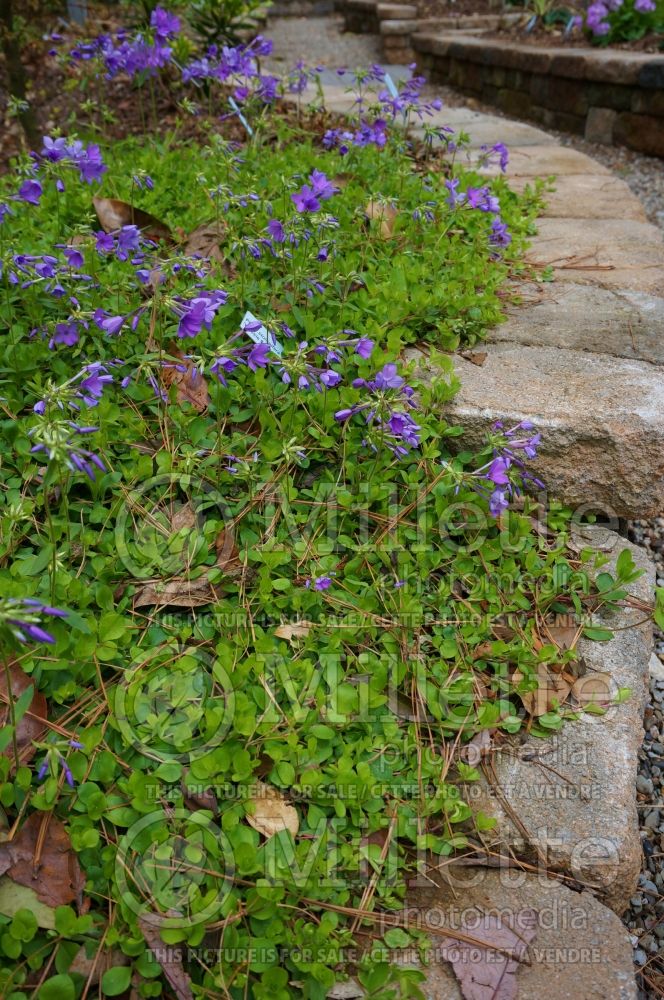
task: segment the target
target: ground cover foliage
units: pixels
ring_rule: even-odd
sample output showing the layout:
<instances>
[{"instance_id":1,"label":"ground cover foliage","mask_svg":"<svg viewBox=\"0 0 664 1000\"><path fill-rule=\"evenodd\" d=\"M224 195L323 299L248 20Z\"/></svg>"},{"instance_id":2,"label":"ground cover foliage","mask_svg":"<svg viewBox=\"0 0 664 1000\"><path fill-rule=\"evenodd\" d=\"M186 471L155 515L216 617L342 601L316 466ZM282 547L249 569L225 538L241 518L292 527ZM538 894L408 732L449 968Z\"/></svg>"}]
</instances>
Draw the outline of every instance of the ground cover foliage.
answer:
<instances>
[{"instance_id":1,"label":"ground cover foliage","mask_svg":"<svg viewBox=\"0 0 664 1000\"><path fill-rule=\"evenodd\" d=\"M5 180L2 207L0 585L2 650L0 951L3 996L47 1000L88 996L322 998L351 972L372 998L417 997L421 973L395 966L389 951L425 939L402 915L407 882L431 864L478 846L494 821L471 811L463 789L481 776L463 748L524 731L546 736L580 711L603 711L629 693L583 698L577 639L611 640L604 617L625 600L636 571L628 551L609 575L592 552L571 541L571 511L536 498L543 485L528 472L541 441L528 422L495 427L479 455L464 446L463 428L446 421L446 404L458 388L448 351L472 347L500 317L510 275L524 272L523 251L536 214L537 192L519 196L477 171L490 159L506 165L508 152L499 145L468 162L462 138L443 128L404 134L403 115L426 122L432 111L410 82L395 99L375 68L351 81L361 100L351 125L316 111L282 111L278 95L316 80L301 67L281 84L259 72L260 42L187 62L179 82L206 79L208 107L234 115L247 135L240 144L211 129L206 143L183 140L179 129L113 143L54 133ZM151 36L91 45L99 70L162 83L177 29L171 14L158 11ZM427 361L406 363L404 349L420 344Z\"/></svg>"}]
</instances>

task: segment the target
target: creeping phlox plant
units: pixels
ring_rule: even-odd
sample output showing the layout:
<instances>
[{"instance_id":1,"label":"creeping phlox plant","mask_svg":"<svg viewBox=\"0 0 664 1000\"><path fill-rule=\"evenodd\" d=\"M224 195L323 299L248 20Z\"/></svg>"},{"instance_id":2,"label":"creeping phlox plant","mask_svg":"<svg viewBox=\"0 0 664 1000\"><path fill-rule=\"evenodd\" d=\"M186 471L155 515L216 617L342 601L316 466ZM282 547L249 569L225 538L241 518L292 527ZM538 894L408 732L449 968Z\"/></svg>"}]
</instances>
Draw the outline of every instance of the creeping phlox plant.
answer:
<instances>
[{"instance_id":1,"label":"creeping phlox plant","mask_svg":"<svg viewBox=\"0 0 664 1000\"><path fill-rule=\"evenodd\" d=\"M656 0L594 0L587 8L582 16L577 16L574 20L575 25L584 29L594 42L603 45L618 42L635 41L651 33L664 34L664 10Z\"/></svg>"},{"instance_id":2,"label":"creeping phlox plant","mask_svg":"<svg viewBox=\"0 0 664 1000\"><path fill-rule=\"evenodd\" d=\"M4 657L0 822L39 839L41 856L68 867L45 900L32 877L10 909L0 897L0 992L12 1000L82 997L99 968L101 995L162 995L321 999L350 973L375 1000L420 997L421 972L394 962L394 949L427 941L403 915L406 885L492 834L493 819L470 811L466 786L480 777L458 752L477 733L517 734L526 721L521 697L534 690L541 667L574 670L575 654L539 637L548 615L571 614L590 637L611 637L592 616L617 606L637 573L627 552L596 587L592 553L568 549L571 512L532 496L544 487L530 470L541 441L527 421L493 428L479 454L445 415L457 385L448 351L475 341L500 317L504 281L517 270L537 202L458 162L464 138L439 127L408 82L388 115L378 70L371 70L376 97L358 74L359 115L347 131L319 115L289 124L272 112L269 144L256 129L242 146L213 135L204 149L168 136L107 147L55 133L6 181L0 229L2 484L0 495L0 635ZM178 26L162 11L148 36L77 49L113 72L158 71ZM149 223L99 226L90 193L132 199L179 235L160 240ZM528 729L541 736L556 730L573 710L553 700ZM207 55L206 74L232 62L244 77L252 46ZM407 139L399 125L404 115L430 121ZM509 153L500 144L483 154L504 168ZM417 364L403 353L414 342L427 345ZM279 87L304 74L300 66Z\"/></svg>"}]
</instances>

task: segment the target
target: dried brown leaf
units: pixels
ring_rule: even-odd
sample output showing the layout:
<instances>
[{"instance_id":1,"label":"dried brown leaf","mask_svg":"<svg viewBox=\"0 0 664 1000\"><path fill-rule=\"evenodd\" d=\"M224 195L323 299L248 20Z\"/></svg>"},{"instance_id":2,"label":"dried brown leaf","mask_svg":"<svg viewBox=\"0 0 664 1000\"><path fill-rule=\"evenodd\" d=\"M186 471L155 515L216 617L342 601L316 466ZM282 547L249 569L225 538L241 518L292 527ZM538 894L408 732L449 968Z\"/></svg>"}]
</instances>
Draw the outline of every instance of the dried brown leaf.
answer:
<instances>
[{"instance_id":1,"label":"dried brown leaf","mask_svg":"<svg viewBox=\"0 0 664 1000\"><path fill-rule=\"evenodd\" d=\"M173 244L175 240L171 231L168 226L152 215L121 200L93 197L93 204L100 223L106 233L114 232L128 225L136 225L142 232L143 236L156 242L163 241Z\"/></svg>"},{"instance_id":2,"label":"dried brown leaf","mask_svg":"<svg viewBox=\"0 0 664 1000\"><path fill-rule=\"evenodd\" d=\"M299 829L299 821L298 814L295 808L287 803L281 792L272 786L258 781L257 786L257 795L248 801L253 807L253 812L247 813L246 818L249 825L268 838L283 830L288 830L295 838Z\"/></svg>"},{"instance_id":3,"label":"dried brown leaf","mask_svg":"<svg viewBox=\"0 0 664 1000\"><path fill-rule=\"evenodd\" d=\"M161 368L161 380L167 388L176 386L176 400L180 403L186 402L192 405L197 412L201 413L207 410L210 401L207 384L204 378L198 371L193 362L176 349L172 349L170 353L179 360Z\"/></svg>"},{"instance_id":4,"label":"dried brown leaf","mask_svg":"<svg viewBox=\"0 0 664 1000\"><path fill-rule=\"evenodd\" d=\"M276 637L284 639L292 643L294 639L300 639L304 638L308 635L313 623L306 621L302 621L290 624L285 623L276 628L274 634Z\"/></svg>"},{"instance_id":5,"label":"dried brown leaf","mask_svg":"<svg viewBox=\"0 0 664 1000\"><path fill-rule=\"evenodd\" d=\"M218 600L221 592L213 586L205 576L197 579L183 578L176 578L166 581L152 581L140 587L134 597L133 602L133 607L152 606L165 607L169 606L191 608L204 606Z\"/></svg>"},{"instance_id":6,"label":"dried brown leaf","mask_svg":"<svg viewBox=\"0 0 664 1000\"><path fill-rule=\"evenodd\" d=\"M393 233L394 223L397 216L396 208L388 203L370 199L365 208L365 215L370 221L374 221L378 223L378 229L382 238L387 238L391 237Z\"/></svg>"},{"instance_id":7,"label":"dried brown leaf","mask_svg":"<svg viewBox=\"0 0 664 1000\"><path fill-rule=\"evenodd\" d=\"M171 518L171 527L173 534L181 530L187 528L197 528L197 522L196 514L191 503L187 502L174 512Z\"/></svg>"},{"instance_id":8,"label":"dried brown leaf","mask_svg":"<svg viewBox=\"0 0 664 1000\"><path fill-rule=\"evenodd\" d=\"M220 220L200 224L187 238L184 248L186 254L192 256L197 255L221 263L225 263L225 256L220 245L227 243L228 227L224 221Z\"/></svg>"},{"instance_id":9,"label":"dried brown leaf","mask_svg":"<svg viewBox=\"0 0 664 1000\"><path fill-rule=\"evenodd\" d=\"M491 734L489 730L484 730L474 735L470 741L461 750L459 756L472 767L477 767L482 759L489 753L491 746Z\"/></svg>"},{"instance_id":10,"label":"dried brown leaf","mask_svg":"<svg viewBox=\"0 0 664 1000\"><path fill-rule=\"evenodd\" d=\"M36 689L35 679L25 673L16 661L10 660L8 667L10 681L11 695L14 702L31 686L33 690L33 696L28 709L16 727L16 741L21 762L28 763L37 753L32 741L41 739L46 729L47 705L44 695ZM10 725L11 721L9 705L9 696L6 673L3 669L0 673L0 728ZM12 741L9 746L3 751L3 755L14 760L14 746Z\"/></svg>"},{"instance_id":11,"label":"dried brown leaf","mask_svg":"<svg viewBox=\"0 0 664 1000\"><path fill-rule=\"evenodd\" d=\"M450 962L465 1000L513 1000L518 996L516 975L520 962L525 959L529 942L535 937L537 926L537 911L528 907L514 914L517 931L513 930L508 920L489 912L480 912L480 921L476 922L476 913L472 914L473 923L469 929L477 935L477 928L481 926L481 938L486 944L486 948L450 938L441 938L441 957ZM464 921L457 929L467 933Z\"/></svg>"},{"instance_id":12,"label":"dried brown leaf","mask_svg":"<svg viewBox=\"0 0 664 1000\"><path fill-rule=\"evenodd\" d=\"M211 787L200 788L200 782L196 783L195 787L188 786L186 782L188 771L183 775L181 786L184 800L189 808L209 810L214 815L218 815L219 811L219 806L217 798Z\"/></svg>"},{"instance_id":13,"label":"dried brown leaf","mask_svg":"<svg viewBox=\"0 0 664 1000\"><path fill-rule=\"evenodd\" d=\"M236 575L243 571L243 565L239 557L239 551L235 542L234 534L231 528L225 527L220 531L215 540L215 549L217 554L216 565L229 575Z\"/></svg>"},{"instance_id":14,"label":"dried brown leaf","mask_svg":"<svg viewBox=\"0 0 664 1000\"><path fill-rule=\"evenodd\" d=\"M480 351L476 352L470 351L462 351L460 356L477 366L483 366L488 356L487 352Z\"/></svg>"},{"instance_id":15,"label":"dried brown leaf","mask_svg":"<svg viewBox=\"0 0 664 1000\"><path fill-rule=\"evenodd\" d=\"M84 878L75 853L72 849L68 833L62 823L48 812L35 812L28 817L15 838L0 845L0 871L16 883L33 889L40 900L49 906L56 907L80 899L84 885Z\"/></svg>"},{"instance_id":16,"label":"dried brown leaf","mask_svg":"<svg viewBox=\"0 0 664 1000\"><path fill-rule=\"evenodd\" d=\"M525 708L531 716L538 717L543 715L554 708L554 703L563 704L570 693L571 687L561 676L551 672L545 664L540 663L537 667L537 674L538 688L534 691L523 693L517 693ZM514 674L512 679L515 684L519 683L524 677L518 669Z\"/></svg>"},{"instance_id":17,"label":"dried brown leaf","mask_svg":"<svg viewBox=\"0 0 664 1000\"><path fill-rule=\"evenodd\" d=\"M609 673L596 672L586 674L575 681L571 689L571 693L581 707L585 707L591 704L605 708L612 702L614 685L613 679Z\"/></svg>"},{"instance_id":18,"label":"dried brown leaf","mask_svg":"<svg viewBox=\"0 0 664 1000\"><path fill-rule=\"evenodd\" d=\"M578 639L580 632L579 627L573 619L566 615L557 615L551 624L545 622L544 627L545 636L561 650L573 649Z\"/></svg>"},{"instance_id":19,"label":"dried brown leaf","mask_svg":"<svg viewBox=\"0 0 664 1000\"><path fill-rule=\"evenodd\" d=\"M154 918L149 919L144 916L139 916L138 925L151 951L158 956L157 960L177 999L178 1000L193 1000L193 996L190 977L183 967L180 956L181 950L165 947L158 926L153 922Z\"/></svg>"}]
</instances>

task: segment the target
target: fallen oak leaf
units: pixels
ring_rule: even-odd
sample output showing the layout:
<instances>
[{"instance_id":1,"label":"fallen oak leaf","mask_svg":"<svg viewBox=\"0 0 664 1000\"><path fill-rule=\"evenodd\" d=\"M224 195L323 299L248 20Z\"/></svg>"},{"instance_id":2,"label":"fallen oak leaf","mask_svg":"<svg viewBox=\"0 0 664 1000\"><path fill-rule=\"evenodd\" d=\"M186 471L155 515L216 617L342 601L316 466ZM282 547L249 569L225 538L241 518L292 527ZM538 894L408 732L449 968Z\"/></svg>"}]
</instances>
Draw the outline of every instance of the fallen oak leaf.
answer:
<instances>
[{"instance_id":1,"label":"fallen oak leaf","mask_svg":"<svg viewBox=\"0 0 664 1000\"><path fill-rule=\"evenodd\" d=\"M209 405L210 399L207 384L204 378L192 361L184 356L178 349L172 348L171 353L178 361L171 363L162 363L161 374L161 379L164 385L168 388L175 386L176 401L180 403L189 402L199 414L206 411Z\"/></svg>"},{"instance_id":2,"label":"fallen oak leaf","mask_svg":"<svg viewBox=\"0 0 664 1000\"><path fill-rule=\"evenodd\" d=\"M75 853L72 849L69 836L63 824L49 812L35 812L28 817L15 838L0 845L0 873L5 874L17 884L31 888L42 902L52 907L64 905L81 898L85 881Z\"/></svg>"},{"instance_id":3,"label":"fallen oak leaf","mask_svg":"<svg viewBox=\"0 0 664 1000\"><path fill-rule=\"evenodd\" d=\"M0 672L0 729L11 725L10 696L15 704L30 688L34 693L16 728L15 737L19 758L22 763L28 763L37 753L32 741L41 739L46 730L47 704L44 695L36 689L36 684L33 678L26 674L15 660L10 660L6 671ZM15 766L14 753L14 744L12 740L3 751L3 755L12 759L12 766ZM9 674L9 691L7 674Z\"/></svg>"},{"instance_id":4,"label":"fallen oak leaf","mask_svg":"<svg viewBox=\"0 0 664 1000\"><path fill-rule=\"evenodd\" d=\"M557 646L562 651L574 648L578 639L580 634L580 630L575 621L570 622L570 616L564 615L556 615L552 624L544 623L544 629L551 642Z\"/></svg>"},{"instance_id":5,"label":"fallen oak leaf","mask_svg":"<svg viewBox=\"0 0 664 1000\"><path fill-rule=\"evenodd\" d=\"M161 937L160 930L154 923L155 915L151 914L150 921L144 916L139 916L138 921L139 928L162 970L175 995L178 1000L193 1000L193 996L190 977L184 969L180 958L181 950L166 947Z\"/></svg>"},{"instance_id":6,"label":"fallen oak leaf","mask_svg":"<svg viewBox=\"0 0 664 1000\"><path fill-rule=\"evenodd\" d=\"M145 238L158 242L162 240L173 245L175 240L169 227L154 216L130 204L118 199L113 199L93 197L93 204L100 223L105 232L111 233L131 224L138 227Z\"/></svg>"},{"instance_id":7,"label":"fallen oak leaf","mask_svg":"<svg viewBox=\"0 0 664 1000\"><path fill-rule=\"evenodd\" d=\"M219 599L221 592L216 589L205 576L197 579L183 578L174 578L168 581L153 581L141 586L135 595L133 601L133 608L146 606L194 608L212 603Z\"/></svg>"},{"instance_id":8,"label":"fallen oak leaf","mask_svg":"<svg viewBox=\"0 0 664 1000\"><path fill-rule=\"evenodd\" d=\"M546 664L540 663L537 666L537 678L538 686L536 690L522 693L518 691L516 693L531 716L538 717L545 714L554 708L555 703L562 704L567 698L572 687L560 675L550 672ZM524 679L524 675L517 669L512 676L512 681L516 685Z\"/></svg>"},{"instance_id":9,"label":"fallen oak leaf","mask_svg":"<svg viewBox=\"0 0 664 1000\"><path fill-rule=\"evenodd\" d=\"M281 792L272 786L262 782L256 782L257 794L246 803L254 810L247 812L246 819L250 826L268 838L284 830L288 830L295 838L299 829L299 818L296 809L287 803Z\"/></svg>"}]
</instances>

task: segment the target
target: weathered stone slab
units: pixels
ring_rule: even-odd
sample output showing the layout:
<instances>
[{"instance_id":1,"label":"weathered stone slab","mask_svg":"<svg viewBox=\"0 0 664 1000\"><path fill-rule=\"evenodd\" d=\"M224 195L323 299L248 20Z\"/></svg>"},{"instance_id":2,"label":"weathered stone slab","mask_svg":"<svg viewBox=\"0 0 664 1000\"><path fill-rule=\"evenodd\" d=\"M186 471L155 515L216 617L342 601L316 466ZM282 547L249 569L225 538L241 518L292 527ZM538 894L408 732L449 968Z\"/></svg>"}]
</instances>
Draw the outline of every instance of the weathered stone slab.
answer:
<instances>
[{"instance_id":1,"label":"weathered stone slab","mask_svg":"<svg viewBox=\"0 0 664 1000\"><path fill-rule=\"evenodd\" d=\"M508 146L530 147L557 146L555 138L542 130L524 123L504 119L497 116L476 113L477 117L470 118L467 111L464 116L453 116L449 112L457 109L444 110L439 113L439 117L458 131L467 131L470 137L470 148L474 149L484 145L491 145L497 142L503 142ZM431 124L428 118L426 123Z\"/></svg>"},{"instance_id":2,"label":"weathered stone slab","mask_svg":"<svg viewBox=\"0 0 664 1000\"><path fill-rule=\"evenodd\" d=\"M520 965L516 974L516 994L520 1000L541 1000L546 996L558 1000L637 1000L630 936L618 917L587 892L576 893L558 882L512 870L461 868L443 868L448 875L448 885L413 890L408 901L432 929L431 963L423 990L427 1000L461 1000L462 993L450 965L441 958L438 933L451 925L474 927L469 933L483 941L495 925L489 918L499 916L503 922L513 921L514 930L525 930L528 909L536 910L535 935L528 949L529 963ZM465 958L479 975L481 970L478 950L470 945ZM414 955L410 964L419 965ZM408 964L408 956L404 956L402 964Z\"/></svg>"},{"instance_id":3,"label":"weathered stone slab","mask_svg":"<svg viewBox=\"0 0 664 1000\"><path fill-rule=\"evenodd\" d=\"M466 444L480 446L496 419L509 425L529 418L542 433L542 444L533 471L544 480L549 494L573 506L588 506L619 516L643 516L661 511L664 504L664 381L660 368L644 362L550 347L530 347L517 344L486 344L486 361L480 367L456 355L455 365L462 387L445 410L449 419L464 426ZM406 356L417 357L418 352L410 351Z\"/></svg>"},{"instance_id":4,"label":"weathered stone slab","mask_svg":"<svg viewBox=\"0 0 664 1000\"><path fill-rule=\"evenodd\" d=\"M546 205L542 214L543 218L560 218L629 219L639 222L646 222L647 218L642 202L632 193L625 182L614 176L582 174L582 175L564 175L555 181L555 189L544 194ZM510 176L509 181L514 190L523 190L527 182L532 184L532 178L517 178Z\"/></svg>"},{"instance_id":5,"label":"weathered stone slab","mask_svg":"<svg viewBox=\"0 0 664 1000\"><path fill-rule=\"evenodd\" d=\"M597 161L568 147L545 145L537 146L510 148L510 157L507 173L508 179L512 177L540 177L544 178L554 175L558 177L573 174L592 174L609 176L611 172ZM495 167L482 170L488 175L496 175L500 171Z\"/></svg>"},{"instance_id":6,"label":"weathered stone slab","mask_svg":"<svg viewBox=\"0 0 664 1000\"><path fill-rule=\"evenodd\" d=\"M539 265L552 265L557 280L590 283L609 288L627 289L664 296L664 244L660 228L650 224L623 220L569 219L543 219L538 222L538 235L534 237L526 260Z\"/></svg>"},{"instance_id":7,"label":"weathered stone slab","mask_svg":"<svg viewBox=\"0 0 664 1000\"><path fill-rule=\"evenodd\" d=\"M540 284L524 283L514 289L521 297L521 305L510 307L507 321L492 330L488 338L494 342L507 342L608 354L614 357L638 359L664 365L664 298L626 290L611 290L589 285L553 282Z\"/></svg>"},{"instance_id":8,"label":"weathered stone slab","mask_svg":"<svg viewBox=\"0 0 664 1000\"><path fill-rule=\"evenodd\" d=\"M579 721L565 724L550 742L534 739L522 743L509 739L491 757L496 784L484 780L467 788L473 808L498 818L497 827L487 836L487 843L493 850L513 852L516 857L577 879L598 894L609 907L621 915L635 890L642 859L635 789L639 750L643 739L643 714L648 688L649 663L653 644L652 623L643 624L644 614L641 608L626 608L615 614L597 614L594 623L616 629L614 638L606 643L581 639L577 650L588 671L608 674L613 695L621 688L631 689L630 700L610 708L604 716L583 713ZM583 529L591 546L597 538L611 560L602 571L615 572L615 560L623 549L629 548L637 565L646 572L628 589L644 603L652 603L656 569L645 551L605 528Z\"/></svg>"}]
</instances>

